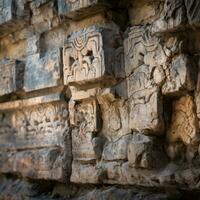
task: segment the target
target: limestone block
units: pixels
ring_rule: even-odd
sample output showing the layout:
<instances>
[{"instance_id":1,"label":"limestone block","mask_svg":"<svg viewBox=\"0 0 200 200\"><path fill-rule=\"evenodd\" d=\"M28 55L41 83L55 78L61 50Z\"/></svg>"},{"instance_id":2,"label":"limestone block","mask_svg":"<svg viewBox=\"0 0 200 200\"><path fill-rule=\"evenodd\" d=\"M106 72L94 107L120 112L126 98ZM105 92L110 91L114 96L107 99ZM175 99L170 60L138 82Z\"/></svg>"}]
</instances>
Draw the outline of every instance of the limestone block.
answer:
<instances>
[{"instance_id":1,"label":"limestone block","mask_svg":"<svg viewBox=\"0 0 200 200\"><path fill-rule=\"evenodd\" d=\"M151 35L150 27L146 26L134 26L132 27L131 27L127 37L124 41L125 62L125 68L126 76L129 76L135 69L141 65L146 64L145 61L146 60L149 62L155 61L156 56L155 55L145 60L145 56L149 54L147 53L152 53L156 54L156 52L155 52L159 46L159 38L152 36ZM162 49L159 49L159 54L162 54L163 58L162 59L166 57L163 52Z\"/></svg>"},{"instance_id":2,"label":"limestone block","mask_svg":"<svg viewBox=\"0 0 200 200\"><path fill-rule=\"evenodd\" d=\"M106 0L58 0L58 11L60 15L63 15L69 17L69 18L78 19L90 15L88 14L99 12L99 11L104 9L105 6L108 6L108 3L106 3Z\"/></svg>"},{"instance_id":3,"label":"limestone block","mask_svg":"<svg viewBox=\"0 0 200 200\"><path fill-rule=\"evenodd\" d=\"M32 99L21 100L14 102L4 103L0 104L1 111L0 114L0 158L1 156L0 169L0 173L16 173L28 178L39 179L45 179L63 181L68 180L71 168L71 141L70 130L68 122L69 118L67 106L65 102L61 98L59 94L55 94L41 97L36 97Z\"/></svg>"},{"instance_id":4,"label":"limestone block","mask_svg":"<svg viewBox=\"0 0 200 200\"><path fill-rule=\"evenodd\" d=\"M155 86L154 82L151 78L151 71L150 67L146 65L141 65L143 66L138 67L134 72L128 79L128 96L130 97L128 101L129 101L129 125L130 129L138 131L145 131L150 133L155 132L153 133L158 134L162 133L163 127L164 126L162 114L163 113L162 106L162 97L160 96L158 88Z\"/></svg>"},{"instance_id":5,"label":"limestone block","mask_svg":"<svg viewBox=\"0 0 200 200\"><path fill-rule=\"evenodd\" d=\"M119 140L122 136L126 135L131 132L131 130L128 125L129 118L128 109L128 104L125 100L118 98L117 99L115 95L114 97L111 91L107 92L109 93L103 93L97 97L101 108L102 118L103 124L101 132L109 141L115 141Z\"/></svg>"},{"instance_id":6,"label":"limestone block","mask_svg":"<svg viewBox=\"0 0 200 200\"><path fill-rule=\"evenodd\" d=\"M118 78L123 78L123 49L121 43L121 38L118 31L110 29L97 27L98 26L93 26L74 33L67 39L63 51L64 84L76 85L81 86L89 82L98 82L102 83L109 80L114 81Z\"/></svg>"},{"instance_id":7,"label":"limestone block","mask_svg":"<svg viewBox=\"0 0 200 200\"><path fill-rule=\"evenodd\" d=\"M2 36L9 33L17 30L23 27L24 27L25 24L27 24L29 17L29 11L26 4L21 0L15 1L17 0L0 0L0 36Z\"/></svg>"},{"instance_id":8,"label":"limestone block","mask_svg":"<svg viewBox=\"0 0 200 200\"><path fill-rule=\"evenodd\" d=\"M25 71L24 90L27 92L42 89L53 87L60 85L61 81L61 63L60 50L58 49L53 49L48 51L47 51L43 57L40 57L40 54L35 54L27 57L25 69Z\"/></svg>"},{"instance_id":9,"label":"limestone block","mask_svg":"<svg viewBox=\"0 0 200 200\"><path fill-rule=\"evenodd\" d=\"M62 169L66 166L64 166L63 153L61 149L59 148L53 147L55 148L46 148L30 150L15 152L10 152L6 153L4 152L0 152L0 169L1 173L16 173L20 174L24 177L27 177L37 179L48 179L53 180L64 181L65 176L68 174Z\"/></svg>"},{"instance_id":10,"label":"limestone block","mask_svg":"<svg viewBox=\"0 0 200 200\"><path fill-rule=\"evenodd\" d=\"M162 15L158 20L153 23L153 29L152 27L153 33L157 33L170 32L179 30L184 27L183 26L187 24L187 16L185 7L184 0L166 0L165 3Z\"/></svg>"},{"instance_id":11,"label":"limestone block","mask_svg":"<svg viewBox=\"0 0 200 200\"><path fill-rule=\"evenodd\" d=\"M90 161L98 159L101 155L101 151L103 143L102 143L100 138L95 138L95 133L100 129L101 125L101 119L97 102L94 100L88 100L76 105L74 103L74 109L73 111L71 107L69 110L70 114L70 119L71 125L75 125L72 131L72 145L73 159L75 160ZM71 101L70 104L72 103Z\"/></svg>"},{"instance_id":12,"label":"limestone block","mask_svg":"<svg viewBox=\"0 0 200 200\"><path fill-rule=\"evenodd\" d=\"M199 74L200 70L200 66L198 67L198 71L197 86L195 92L195 97L194 101L195 99L196 109L197 115L199 123L199 128L200 126L200 72Z\"/></svg>"},{"instance_id":13,"label":"limestone block","mask_svg":"<svg viewBox=\"0 0 200 200\"><path fill-rule=\"evenodd\" d=\"M187 15L189 22L192 26L196 26L199 27L200 23L200 3L199 1L191 0L184 0L185 6L186 6L187 14Z\"/></svg>"},{"instance_id":14,"label":"limestone block","mask_svg":"<svg viewBox=\"0 0 200 200\"><path fill-rule=\"evenodd\" d=\"M23 86L24 67L24 63L22 61L14 60L4 59L0 61L0 96L8 94L19 91Z\"/></svg>"},{"instance_id":15,"label":"limestone block","mask_svg":"<svg viewBox=\"0 0 200 200\"><path fill-rule=\"evenodd\" d=\"M183 29L189 25L197 27L199 27L200 18L200 14L199 9L200 5L199 1L191 0L166 0L165 3L162 16L158 20L153 23L153 33L160 33L178 31L182 29Z\"/></svg>"},{"instance_id":16,"label":"limestone block","mask_svg":"<svg viewBox=\"0 0 200 200\"><path fill-rule=\"evenodd\" d=\"M39 39L40 39L38 35L34 35L34 36L28 38L27 41L27 45L26 52L27 56L39 53L40 48L39 43Z\"/></svg>"},{"instance_id":17,"label":"limestone block","mask_svg":"<svg viewBox=\"0 0 200 200\"><path fill-rule=\"evenodd\" d=\"M123 160L127 160L128 149L128 145L131 139L132 139L132 135L129 134L129 135L124 136L119 139L118 141L114 142L108 142L104 145L103 154L102 156L104 160L108 161Z\"/></svg>"},{"instance_id":18,"label":"limestone block","mask_svg":"<svg viewBox=\"0 0 200 200\"><path fill-rule=\"evenodd\" d=\"M172 58L172 63L170 64L166 70L166 78L167 78L162 88L162 93L166 95L170 94L177 95L181 93L193 90L195 88L195 84L196 68L190 57L187 55L181 54L179 55L173 59Z\"/></svg>"},{"instance_id":19,"label":"limestone block","mask_svg":"<svg viewBox=\"0 0 200 200\"><path fill-rule=\"evenodd\" d=\"M132 5L133 6L129 7L129 12L131 25L136 25L141 24L150 23L154 21L158 18L159 18L162 7L162 2L160 1L156 1L142 0L140 1L131 1Z\"/></svg>"},{"instance_id":20,"label":"limestone block","mask_svg":"<svg viewBox=\"0 0 200 200\"><path fill-rule=\"evenodd\" d=\"M199 144L200 140L199 141L198 127L199 129L197 116L195 110L195 104L193 99L191 96L187 95L182 97L174 102L173 105L172 116L171 125L168 131L167 132L167 139L169 143L177 142L179 141L183 142L186 146L189 145Z\"/></svg>"},{"instance_id":21,"label":"limestone block","mask_svg":"<svg viewBox=\"0 0 200 200\"><path fill-rule=\"evenodd\" d=\"M141 168L150 169L161 166L161 165L165 163L164 159L166 158L163 149L162 151L162 146L160 146L158 145L160 141L155 138L143 135L144 134L134 133L133 132L133 136L129 143L128 148L128 159L129 165L130 167Z\"/></svg>"},{"instance_id":22,"label":"limestone block","mask_svg":"<svg viewBox=\"0 0 200 200\"><path fill-rule=\"evenodd\" d=\"M83 164L79 162L74 161L72 164L72 170L71 179L70 179L72 183L91 184L101 183L101 179L103 175L103 170L99 167L95 165L89 164Z\"/></svg>"},{"instance_id":23,"label":"limestone block","mask_svg":"<svg viewBox=\"0 0 200 200\"><path fill-rule=\"evenodd\" d=\"M1 118L0 125L1 123L0 132L0 149L9 150L21 150L35 148L39 148L55 146L59 146L64 148L64 141L68 136L69 129L68 122L68 111L65 103L58 103L47 103L29 107L21 109L19 108L15 110L5 111L0 114Z\"/></svg>"}]
</instances>

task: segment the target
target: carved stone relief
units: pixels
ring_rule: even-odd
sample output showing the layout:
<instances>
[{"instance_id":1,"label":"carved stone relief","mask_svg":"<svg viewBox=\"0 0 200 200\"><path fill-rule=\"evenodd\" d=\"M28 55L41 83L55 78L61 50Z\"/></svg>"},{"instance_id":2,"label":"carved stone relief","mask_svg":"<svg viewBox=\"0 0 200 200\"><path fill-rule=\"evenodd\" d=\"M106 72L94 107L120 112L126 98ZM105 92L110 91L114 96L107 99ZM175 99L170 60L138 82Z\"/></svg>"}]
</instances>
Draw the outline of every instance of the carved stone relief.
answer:
<instances>
[{"instance_id":1,"label":"carved stone relief","mask_svg":"<svg viewBox=\"0 0 200 200\"><path fill-rule=\"evenodd\" d=\"M96 141L99 139L94 135L100 130L101 126L101 117L99 112L99 108L97 102L94 100L88 100L76 105L71 102L70 103L70 110L69 108L70 114L70 119L71 125L75 125L72 131L72 144L73 154L74 160L82 160L89 161L99 159L97 158L101 155L98 155L98 149L102 148L100 143L99 142L100 147L96 146Z\"/></svg>"},{"instance_id":2,"label":"carved stone relief","mask_svg":"<svg viewBox=\"0 0 200 200\"><path fill-rule=\"evenodd\" d=\"M63 50L64 68L64 84L78 84L90 82L105 81L108 79L114 80L119 77L119 71L122 70L122 66L121 66L123 62L120 60L123 50L119 43L116 42L121 40L119 34L115 30L101 28L94 26L76 33L73 33L70 38L66 42L66 44ZM109 34L113 36L112 41L107 41L105 37Z\"/></svg>"},{"instance_id":3,"label":"carved stone relief","mask_svg":"<svg viewBox=\"0 0 200 200\"><path fill-rule=\"evenodd\" d=\"M41 178L53 180L60 180L65 181L69 177L67 177L70 172L71 158L71 150L70 131L68 121L68 112L66 103L62 102L56 102L52 103L45 103L30 107L18 107L17 109L1 111L0 134L0 150L1 154L0 171L3 173L18 173L25 177L39 179Z\"/></svg>"}]
</instances>

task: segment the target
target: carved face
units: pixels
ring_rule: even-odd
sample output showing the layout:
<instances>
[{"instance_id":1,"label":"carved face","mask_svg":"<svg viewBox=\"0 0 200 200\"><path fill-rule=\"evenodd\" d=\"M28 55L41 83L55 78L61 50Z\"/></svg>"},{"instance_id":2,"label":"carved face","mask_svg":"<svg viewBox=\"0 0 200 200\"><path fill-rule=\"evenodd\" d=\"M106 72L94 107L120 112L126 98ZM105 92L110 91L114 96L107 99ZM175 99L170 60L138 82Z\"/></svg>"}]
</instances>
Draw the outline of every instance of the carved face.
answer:
<instances>
[{"instance_id":1,"label":"carved face","mask_svg":"<svg viewBox=\"0 0 200 200\"><path fill-rule=\"evenodd\" d=\"M102 74L102 62L103 54L101 46L102 43L100 34L96 33L91 33L87 35L85 35L85 34L74 39L70 41L68 45L64 48L63 54L64 60L64 67L65 83L74 82L79 81L92 80L101 76Z\"/></svg>"}]
</instances>

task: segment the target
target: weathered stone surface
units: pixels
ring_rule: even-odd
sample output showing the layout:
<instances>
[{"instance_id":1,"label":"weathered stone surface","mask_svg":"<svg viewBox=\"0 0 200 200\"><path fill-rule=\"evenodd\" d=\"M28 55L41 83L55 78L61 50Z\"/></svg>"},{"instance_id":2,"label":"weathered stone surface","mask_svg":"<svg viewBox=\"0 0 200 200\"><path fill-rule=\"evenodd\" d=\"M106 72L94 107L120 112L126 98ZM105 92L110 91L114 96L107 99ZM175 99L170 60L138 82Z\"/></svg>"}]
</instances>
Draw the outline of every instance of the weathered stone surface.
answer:
<instances>
[{"instance_id":1,"label":"weathered stone surface","mask_svg":"<svg viewBox=\"0 0 200 200\"><path fill-rule=\"evenodd\" d=\"M133 190L133 186L146 186L154 193L161 188L175 188L181 191L187 189L199 189L200 139L199 135L200 107L200 74L196 67L199 61L200 44L198 27L200 23L199 1L191 0L108 0L0 0L0 199L2 198L1 191L1 176L17 180L24 179L31 182L44 183L39 187L43 188L49 185L47 192L19 198L35 200L40 199L125 199L148 199L149 196L136 196L129 193L123 196L119 190L104 191L102 184L117 185L123 185L124 190ZM57 182L70 181L77 184L62 184ZM11 200L13 196L8 195L7 199ZM91 191L96 188L96 192Z\"/></svg>"},{"instance_id":2,"label":"weathered stone surface","mask_svg":"<svg viewBox=\"0 0 200 200\"><path fill-rule=\"evenodd\" d=\"M0 137L0 149L3 150L7 149L8 150L19 150L57 146L64 147L65 143L64 142L66 138L70 145L69 137L68 114L65 103L49 103L47 104L43 104L26 108L22 108L12 111L3 112L0 114L1 118Z\"/></svg>"},{"instance_id":3,"label":"weathered stone surface","mask_svg":"<svg viewBox=\"0 0 200 200\"><path fill-rule=\"evenodd\" d=\"M88 183L95 184L101 182L101 178L103 175L103 170L99 167L95 165L89 164L81 164L80 162L76 162L76 161L72 163L72 167L71 182L76 183L83 183L81 184Z\"/></svg>"},{"instance_id":4,"label":"weathered stone surface","mask_svg":"<svg viewBox=\"0 0 200 200\"><path fill-rule=\"evenodd\" d=\"M161 1L156 1L142 0L140 1L131 1L131 6L129 10L130 19L131 25L138 25L140 24L151 23L160 17L160 16L162 9L163 5L162 7L163 2Z\"/></svg>"},{"instance_id":5,"label":"weathered stone surface","mask_svg":"<svg viewBox=\"0 0 200 200\"><path fill-rule=\"evenodd\" d=\"M159 90L158 89L153 82L151 78L151 76L150 67L146 65L141 65L143 66L138 67L134 72L128 79L128 95L130 96L129 101L129 125L130 129L135 130L140 132L141 131L154 132L159 134L163 132L162 131L164 127L162 113L163 113L162 108L162 100L159 94Z\"/></svg>"},{"instance_id":6,"label":"weathered stone surface","mask_svg":"<svg viewBox=\"0 0 200 200\"><path fill-rule=\"evenodd\" d=\"M166 81L163 86L162 89L162 93L166 95L172 94L173 95L193 90L195 87L195 83L196 67L189 56L181 54L173 59L171 64L166 70Z\"/></svg>"},{"instance_id":7,"label":"weathered stone surface","mask_svg":"<svg viewBox=\"0 0 200 200\"><path fill-rule=\"evenodd\" d=\"M15 152L10 152L6 153L4 152L0 152L1 161L0 164L0 169L1 173L13 173L20 174L25 177L33 178L38 179L48 179L53 180L64 181L67 174L63 168L65 168L64 164L65 160L63 160L63 154L64 154L60 148L53 147L55 148L47 148L49 149L44 148L40 149L30 150Z\"/></svg>"},{"instance_id":8,"label":"weathered stone surface","mask_svg":"<svg viewBox=\"0 0 200 200\"><path fill-rule=\"evenodd\" d=\"M8 0L10 1L5 0L1 0L0 3L0 36L2 36L6 34L17 30L23 27L27 22L29 18L29 11L26 4L25 5L24 1Z\"/></svg>"},{"instance_id":9,"label":"weathered stone surface","mask_svg":"<svg viewBox=\"0 0 200 200\"><path fill-rule=\"evenodd\" d=\"M74 106L69 109L70 113L70 120L71 124L75 126L73 130L72 131L72 146L73 156L74 160L90 161L98 159L101 155L102 144L99 137L99 141L98 143L98 138L95 137L95 133L99 131L101 127L101 125L99 109L97 102L94 100L88 100L76 105L73 105L73 102L70 102L70 106Z\"/></svg>"},{"instance_id":10,"label":"weathered stone surface","mask_svg":"<svg viewBox=\"0 0 200 200\"><path fill-rule=\"evenodd\" d=\"M150 29L148 26L133 26L128 33L128 37L124 40L125 62L125 67L126 75L128 76L138 67L144 64L146 64L145 62L145 56L152 52L155 54L155 50L158 48L159 44L159 38L151 36ZM146 60L149 62L151 58L150 59ZM151 66L154 67L156 66Z\"/></svg>"},{"instance_id":11,"label":"weathered stone surface","mask_svg":"<svg viewBox=\"0 0 200 200\"><path fill-rule=\"evenodd\" d=\"M27 92L42 89L53 87L57 86L61 84L61 63L60 50L58 49L54 49L47 51L44 56L40 57L40 53L28 56L26 62L25 71L24 86L24 90Z\"/></svg>"},{"instance_id":12,"label":"weathered stone surface","mask_svg":"<svg viewBox=\"0 0 200 200\"><path fill-rule=\"evenodd\" d=\"M110 29L94 26L84 29L79 32L72 33L68 40L67 38L66 44L63 50L64 70L64 84L80 84L84 83L101 81L103 82L107 80L115 80L118 78L123 77L123 49L121 45L121 38L118 31ZM111 40L107 39L111 37Z\"/></svg>"},{"instance_id":13,"label":"weathered stone surface","mask_svg":"<svg viewBox=\"0 0 200 200\"><path fill-rule=\"evenodd\" d=\"M184 2L184 0L166 0L165 3L162 15L162 17L153 23L153 31L154 33L158 33L167 32L176 31L179 29L183 28L183 26L187 24L187 16L185 7Z\"/></svg>"},{"instance_id":14,"label":"weathered stone surface","mask_svg":"<svg viewBox=\"0 0 200 200\"><path fill-rule=\"evenodd\" d=\"M117 98L115 94L117 90L111 89L105 89L98 97L99 104L101 109L102 117L103 124L101 132L108 140L113 142L119 140L122 136L126 135L131 132L131 131L128 125L128 121L129 117L128 112L128 106L127 102L123 99ZM110 121L109 122L109 123L106 122Z\"/></svg>"},{"instance_id":15,"label":"weathered stone surface","mask_svg":"<svg viewBox=\"0 0 200 200\"><path fill-rule=\"evenodd\" d=\"M31 100L28 100L17 104L20 105L12 110L9 106L4 105L4 110L1 111L0 116L0 152L1 156L0 169L1 173L15 173L26 177L38 179L46 179L63 181L67 180L71 167L71 148L70 133L68 121L68 114L67 105L58 97L56 102L52 94L52 99L53 103L45 103L45 97L42 99L36 98L32 99L32 104L34 105L35 100L41 101L39 105L30 106ZM47 102L50 97L46 97Z\"/></svg>"},{"instance_id":16,"label":"weathered stone surface","mask_svg":"<svg viewBox=\"0 0 200 200\"><path fill-rule=\"evenodd\" d=\"M79 19L79 18L88 16L90 12L91 13L95 13L100 11L104 9L105 6L108 6L108 3L106 3L106 0L58 0L58 11L60 15L63 15L68 17L71 18Z\"/></svg>"},{"instance_id":17,"label":"weathered stone surface","mask_svg":"<svg viewBox=\"0 0 200 200\"><path fill-rule=\"evenodd\" d=\"M14 60L5 59L0 61L0 75L1 73L0 80L0 96L8 94L19 91L23 86L24 65L24 63L20 61Z\"/></svg>"},{"instance_id":18,"label":"weathered stone surface","mask_svg":"<svg viewBox=\"0 0 200 200\"><path fill-rule=\"evenodd\" d=\"M199 143L199 138L198 129L199 129L197 116L195 110L195 106L193 98L191 96L187 95L187 96L182 97L174 102L173 107L171 124L170 128L167 133L167 138L168 142L176 142L181 141L186 145L192 144Z\"/></svg>"},{"instance_id":19,"label":"weathered stone surface","mask_svg":"<svg viewBox=\"0 0 200 200\"><path fill-rule=\"evenodd\" d=\"M158 146L159 140L156 140L156 138L154 138L140 134L134 133L132 138L129 142L128 147L128 160L130 167L143 168L147 169L151 169L157 167L157 168L164 164L166 161L166 157L162 148L162 146Z\"/></svg>"},{"instance_id":20,"label":"weathered stone surface","mask_svg":"<svg viewBox=\"0 0 200 200\"><path fill-rule=\"evenodd\" d=\"M109 142L104 145L103 153L102 158L107 161L122 160L127 160L128 156L128 147L129 143L131 140L132 139L132 135L126 135L128 136L124 136L117 141L115 142Z\"/></svg>"},{"instance_id":21,"label":"weathered stone surface","mask_svg":"<svg viewBox=\"0 0 200 200\"><path fill-rule=\"evenodd\" d=\"M200 7L200 3L199 1L191 0L184 0L185 6L186 6L187 14L188 19L190 24L194 26L198 26L199 28L200 22L200 10L199 12Z\"/></svg>"},{"instance_id":22,"label":"weathered stone surface","mask_svg":"<svg viewBox=\"0 0 200 200\"><path fill-rule=\"evenodd\" d=\"M34 36L28 38L27 41L27 46L26 53L27 55L31 55L39 53L40 50L39 47L40 49L39 44L39 37L38 35L34 35Z\"/></svg>"}]
</instances>

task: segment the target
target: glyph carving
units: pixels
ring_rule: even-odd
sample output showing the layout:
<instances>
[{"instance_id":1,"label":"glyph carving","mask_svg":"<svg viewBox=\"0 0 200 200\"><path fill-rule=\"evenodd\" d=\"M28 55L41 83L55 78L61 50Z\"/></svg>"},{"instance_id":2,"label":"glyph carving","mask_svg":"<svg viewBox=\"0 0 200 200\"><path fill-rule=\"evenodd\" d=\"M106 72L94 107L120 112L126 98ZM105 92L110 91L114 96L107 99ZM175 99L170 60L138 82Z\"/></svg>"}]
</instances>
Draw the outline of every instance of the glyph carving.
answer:
<instances>
[{"instance_id":1,"label":"glyph carving","mask_svg":"<svg viewBox=\"0 0 200 200\"><path fill-rule=\"evenodd\" d=\"M83 83L99 81L103 81L107 79L116 79L115 75L119 73L117 72L122 69L122 62L118 62L119 58L119 51L122 53L123 50L120 45L116 43L115 46L113 43L120 38L116 31L111 30L102 28L94 27L90 27L72 35L67 41L65 46L63 50L64 68L64 84L79 84ZM105 36L107 34L112 35L114 38L110 41L106 41Z\"/></svg>"}]
</instances>

